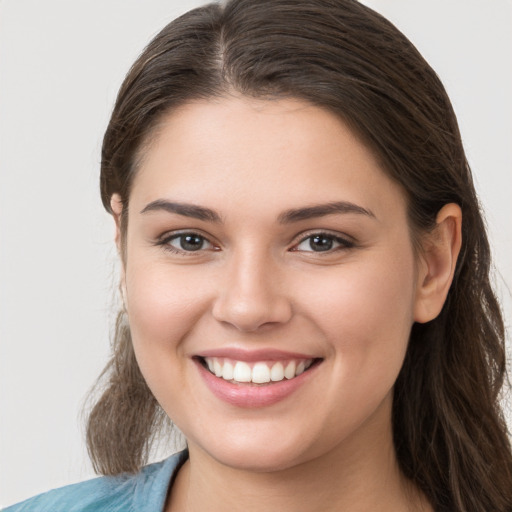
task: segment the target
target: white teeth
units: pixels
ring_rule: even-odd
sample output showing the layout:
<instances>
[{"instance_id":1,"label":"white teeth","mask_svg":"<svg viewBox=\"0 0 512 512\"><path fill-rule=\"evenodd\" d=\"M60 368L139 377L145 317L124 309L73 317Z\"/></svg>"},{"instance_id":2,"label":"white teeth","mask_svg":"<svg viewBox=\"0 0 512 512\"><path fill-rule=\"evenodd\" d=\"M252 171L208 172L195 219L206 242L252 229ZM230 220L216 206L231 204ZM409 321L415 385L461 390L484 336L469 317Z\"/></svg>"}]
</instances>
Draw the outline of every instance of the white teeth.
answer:
<instances>
[{"instance_id":1,"label":"white teeth","mask_svg":"<svg viewBox=\"0 0 512 512\"><path fill-rule=\"evenodd\" d=\"M230 362L226 361L224 364L222 374L222 378L226 380L232 380L233 378L234 372L234 368L232 364Z\"/></svg>"},{"instance_id":2,"label":"white teeth","mask_svg":"<svg viewBox=\"0 0 512 512\"><path fill-rule=\"evenodd\" d=\"M222 366L219 361L220 360L214 359L214 372L217 377L221 377L222 375Z\"/></svg>"},{"instance_id":3,"label":"white teeth","mask_svg":"<svg viewBox=\"0 0 512 512\"><path fill-rule=\"evenodd\" d=\"M275 364L271 367L270 374L270 380L273 381L280 381L284 379L284 369L283 364L279 362Z\"/></svg>"},{"instance_id":4,"label":"white teeth","mask_svg":"<svg viewBox=\"0 0 512 512\"><path fill-rule=\"evenodd\" d=\"M278 382L287 379L289 380L300 375L313 364L314 359L302 360L290 360L286 364L279 361L274 363L256 362L252 366L248 363L243 361L235 361L224 358L212 357L214 358L205 358L206 364L211 373L225 380L246 383L252 382L258 384L263 384L271 382Z\"/></svg>"},{"instance_id":5,"label":"white teeth","mask_svg":"<svg viewBox=\"0 0 512 512\"><path fill-rule=\"evenodd\" d=\"M269 367L264 363L257 363L252 370L252 382L257 383L265 383L270 382L271 379Z\"/></svg>"},{"instance_id":6,"label":"white teeth","mask_svg":"<svg viewBox=\"0 0 512 512\"><path fill-rule=\"evenodd\" d=\"M286 367L284 371L284 375L287 379L291 379L295 376L296 364L294 361L290 361Z\"/></svg>"},{"instance_id":7,"label":"white teeth","mask_svg":"<svg viewBox=\"0 0 512 512\"><path fill-rule=\"evenodd\" d=\"M238 361L235 365L233 375L233 380L240 382L251 382L252 374L251 368L248 364L244 362Z\"/></svg>"}]
</instances>

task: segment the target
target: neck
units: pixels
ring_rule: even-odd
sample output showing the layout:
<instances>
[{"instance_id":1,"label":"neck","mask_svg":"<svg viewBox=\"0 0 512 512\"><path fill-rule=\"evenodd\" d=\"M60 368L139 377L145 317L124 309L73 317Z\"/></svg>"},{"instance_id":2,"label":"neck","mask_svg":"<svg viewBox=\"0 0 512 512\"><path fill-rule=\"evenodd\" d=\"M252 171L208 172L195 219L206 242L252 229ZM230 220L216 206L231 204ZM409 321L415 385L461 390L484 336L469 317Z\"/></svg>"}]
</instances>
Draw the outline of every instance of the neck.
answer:
<instances>
[{"instance_id":1,"label":"neck","mask_svg":"<svg viewBox=\"0 0 512 512\"><path fill-rule=\"evenodd\" d=\"M379 421L367 427L374 431L372 436L360 436L356 439L350 439L324 454L313 458L289 468L270 472L256 472L227 466L215 460L197 446L189 444L190 458L179 471L174 484L166 512L222 512L229 510L236 512L258 512L263 509L284 512L328 512L332 511L357 512L376 510L383 512L402 512L419 511L426 512L432 510L411 483L404 478L399 469L392 440L391 422L387 421L388 428L383 428Z\"/></svg>"}]
</instances>

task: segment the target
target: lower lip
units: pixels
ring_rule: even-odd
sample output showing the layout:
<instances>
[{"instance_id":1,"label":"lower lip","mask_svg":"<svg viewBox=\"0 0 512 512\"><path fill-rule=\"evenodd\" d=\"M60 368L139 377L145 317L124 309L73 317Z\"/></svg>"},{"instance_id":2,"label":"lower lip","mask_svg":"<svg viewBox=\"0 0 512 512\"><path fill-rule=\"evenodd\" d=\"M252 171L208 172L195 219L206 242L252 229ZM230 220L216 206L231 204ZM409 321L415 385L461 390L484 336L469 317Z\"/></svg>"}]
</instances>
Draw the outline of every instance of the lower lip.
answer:
<instances>
[{"instance_id":1,"label":"lower lip","mask_svg":"<svg viewBox=\"0 0 512 512\"><path fill-rule=\"evenodd\" d=\"M300 375L290 380L285 379L281 381L264 385L258 385L247 383L243 383L237 384L223 379L214 375L205 368L200 362L195 360L195 362L204 381L212 393L220 399L234 406L248 408L258 408L272 405L283 400L293 393L308 380L315 371L318 364L316 364Z\"/></svg>"}]
</instances>

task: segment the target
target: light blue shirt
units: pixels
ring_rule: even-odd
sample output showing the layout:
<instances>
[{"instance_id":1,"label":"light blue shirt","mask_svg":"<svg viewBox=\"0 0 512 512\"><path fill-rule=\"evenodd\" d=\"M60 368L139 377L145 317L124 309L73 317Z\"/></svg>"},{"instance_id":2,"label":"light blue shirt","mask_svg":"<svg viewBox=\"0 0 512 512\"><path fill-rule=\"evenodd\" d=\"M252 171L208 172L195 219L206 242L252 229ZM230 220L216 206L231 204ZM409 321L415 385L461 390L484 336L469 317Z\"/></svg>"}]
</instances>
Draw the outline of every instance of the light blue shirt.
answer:
<instances>
[{"instance_id":1,"label":"light blue shirt","mask_svg":"<svg viewBox=\"0 0 512 512\"><path fill-rule=\"evenodd\" d=\"M146 466L138 474L125 474L117 476L105 476L53 490L4 509L4 512L163 512L168 492L174 477L179 468L188 457L187 451L183 451L172 456L164 461Z\"/></svg>"}]
</instances>

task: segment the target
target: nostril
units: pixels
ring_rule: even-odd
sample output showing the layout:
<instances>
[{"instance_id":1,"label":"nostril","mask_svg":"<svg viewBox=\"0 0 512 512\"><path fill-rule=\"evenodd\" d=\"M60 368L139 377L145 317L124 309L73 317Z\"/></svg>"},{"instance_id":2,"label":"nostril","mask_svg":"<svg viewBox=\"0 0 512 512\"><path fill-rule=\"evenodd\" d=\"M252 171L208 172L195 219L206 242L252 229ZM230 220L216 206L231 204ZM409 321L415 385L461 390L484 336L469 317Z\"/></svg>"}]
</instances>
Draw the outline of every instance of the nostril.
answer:
<instances>
[{"instance_id":1,"label":"nostril","mask_svg":"<svg viewBox=\"0 0 512 512\"><path fill-rule=\"evenodd\" d=\"M285 323L289 321L292 315L292 308L287 298L282 295L270 293L264 295L262 294L242 294L239 290L235 290L233 294L221 297L219 297L213 307L212 313L215 319L220 322L231 325L244 332L255 332L266 326L267 327Z\"/></svg>"}]
</instances>

